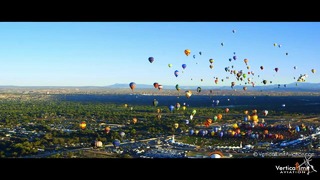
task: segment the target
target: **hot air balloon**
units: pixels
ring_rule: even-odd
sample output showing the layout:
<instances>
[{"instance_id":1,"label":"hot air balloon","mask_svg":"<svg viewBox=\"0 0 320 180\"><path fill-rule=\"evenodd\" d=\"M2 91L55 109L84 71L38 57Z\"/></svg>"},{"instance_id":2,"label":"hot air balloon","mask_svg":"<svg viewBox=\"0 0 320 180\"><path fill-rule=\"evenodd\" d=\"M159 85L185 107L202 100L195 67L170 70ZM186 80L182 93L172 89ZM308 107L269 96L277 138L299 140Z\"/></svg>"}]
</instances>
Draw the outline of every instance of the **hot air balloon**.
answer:
<instances>
[{"instance_id":1,"label":"hot air balloon","mask_svg":"<svg viewBox=\"0 0 320 180\"><path fill-rule=\"evenodd\" d=\"M188 99L189 98L192 96L192 91L188 90L186 92L185 90L185 95Z\"/></svg>"},{"instance_id":2,"label":"hot air balloon","mask_svg":"<svg viewBox=\"0 0 320 180\"><path fill-rule=\"evenodd\" d=\"M168 67L171 68L172 66L172 64L168 64Z\"/></svg>"},{"instance_id":3,"label":"hot air balloon","mask_svg":"<svg viewBox=\"0 0 320 180\"><path fill-rule=\"evenodd\" d=\"M137 122L137 118L135 116L132 120L133 124L136 124Z\"/></svg>"},{"instance_id":4,"label":"hot air balloon","mask_svg":"<svg viewBox=\"0 0 320 180\"><path fill-rule=\"evenodd\" d=\"M224 43L222 41L221 46L224 46Z\"/></svg>"},{"instance_id":5,"label":"hot air balloon","mask_svg":"<svg viewBox=\"0 0 320 180\"><path fill-rule=\"evenodd\" d=\"M277 43L272 44L276 47L277 45Z\"/></svg>"},{"instance_id":6,"label":"hot air balloon","mask_svg":"<svg viewBox=\"0 0 320 180\"><path fill-rule=\"evenodd\" d=\"M314 69L312 69L311 72L314 73L317 71Z\"/></svg>"},{"instance_id":7,"label":"hot air balloon","mask_svg":"<svg viewBox=\"0 0 320 180\"><path fill-rule=\"evenodd\" d=\"M156 117L159 121L161 118L161 114L157 114Z\"/></svg>"},{"instance_id":8,"label":"hot air balloon","mask_svg":"<svg viewBox=\"0 0 320 180\"><path fill-rule=\"evenodd\" d=\"M183 106L182 109L185 110L186 110L186 106Z\"/></svg>"},{"instance_id":9,"label":"hot air balloon","mask_svg":"<svg viewBox=\"0 0 320 180\"><path fill-rule=\"evenodd\" d=\"M191 114L189 118L190 118L191 121L193 119L193 115Z\"/></svg>"},{"instance_id":10,"label":"hot air balloon","mask_svg":"<svg viewBox=\"0 0 320 180\"><path fill-rule=\"evenodd\" d=\"M214 66L211 64L209 65L210 69L213 69Z\"/></svg>"},{"instance_id":11,"label":"hot air balloon","mask_svg":"<svg viewBox=\"0 0 320 180\"><path fill-rule=\"evenodd\" d=\"M196 114L196 110L194 109L191 114L194 116Z\"/></svg>"},{"instance_id":12,"label":"hot air balloon","mask_svg":"<svg viewBox=\"0 0 320 180\"><path fill-rule=\"evenodd\" d=\"M235 56L233 56L233 59L236 60L238 58Z\"/></svg>"},{"instance_id":13,"label":"hot air balloon","mask_svg":"<svg viewBox=\"0 0 320 180\"><path fill-rule=\"evenodd\" d=\"M273 69L277 72L278 72L279 68L277 68Z\"/></svg>"},{"instance_id":14,"label":"hot air balloon","mask_svg":"<svg viewBox=\"0 0 320 180\"><path fill-rule=\"evenodd\" d=\"M194 134L194 130L192 128L189 132L190 135L193 135Z\"/></svg>"},{"instance_id":15,"label":"hot air balloon","mask_svg":"<svg viewBox=\"0 0 320 180\"><path fill-rule=\"evenodd\" d=\"M231 87L232 89L235 85L235 82L231 82Z\"/></svg>"},{"instance_id":16,"label":"hot air balloon","mask_svg":"<svg viewBox=\"0 0 320 180\"><path fill-rule=\"evenodd\" d=\"M232 60L232 58L229 58L229 62L233 61Z\"/></svg>"},{"instance_id":17,"label":"hot air balloon","mask_svg":"<svg viewBox=\"0 0 320 180\"><path fill-rule=\"evenodd\" d=\"M108 125L105 129L106 134L108 134L110 131L111 129Z\"/></svg>"},{"instance_id":18,"label":"hot air balloon","mask_svg":"<svg viewBox=\"0 0 320 180\"><path fill-rule=\"evenodd\" d=\"M181 106L180 103L176 103L176 107L178 111L179 110Z\"/></svg>"},{"instance_id":19,"label":"hot air balloon","mask_svg":"<svg viewBox=\"0 0 320 180\"><path fill-rule=\"evenodd\" d=\"M159 83L158 88L159 90L163 89L163 85L160 85Z\"/></svg>"},{"instance_id":20,"label":"hot air balloon","mask_svg":"<svg viewBox=\"0 0 320 180\"><path fill-rule=\"evenodd\" d=\"M153 106L157 106L158 104L158 102L155 98L153 101Z\"/></svg>"},{"instance_id":21,"label":"hot air balloon","mask_svg":"<svg viewBox=\"0 0 320 180\"><path fill-rule=\"evenodd\" d=\"M174 74L177 78L179 73L179 72L180 71L176 70L175 69Z\"/></svg>"},{"instance_id":22,"label":"hot air balloon","mask_svg":"<svg viewBox=\"0 0 320 180\"><path fill-rule=\"evenodd\" d=\"M237 32L235 31L237 30L232 30L233 33Z\"/></svg>"},{"instance_id":23,"label":"hot air balloon","mask_svg":"<svg viewBox=\"0 0 320 180\"><path fill-rule=\"evenodd\" d=\"M225 112L228 113L229 112L229 108L225 108Z\"/></svg>"},{"instance_id":24,"label":"hot air balloon","mask_svg":"<svg viewBox=\"0 0 320 180\"><path fill-rule=\"evenodd\" d=\"M200 93L201 91L201 87L197 87L197 92Z\"/></svg>"},{"instance_id":25,"label":"hot air balloon","mask_svg":"<svg viewBox=\"0 0 320 180\"><path fill-rule=\"evenodd\" d=\"M171 104L169 107L170 112L173 112L174 108L173 104L172 106Z\"/></svg>"},{"instance_id":26,"label":"hot air balloon","mask_svg":"<svg viewBox=\"0 0 320 180\"><path fill-rule=\"evenodd\" d=\"M175 122L174 127L176 130L179 126L179 124L177 123L176 124Z\"/></svg>"},{"instance_id":27,"label":"hot air balloon","mask_svg":"<svg viewBox=\"0 0 320 180\"><path fill-rule=\"evenodd\" d=\"M131 82L129 85L129 87L130 87L132 91L136 88L136 83L135 82Z\"/></svg>"},{"instance_id":28,"label":"hot air balloon","mask_svg":"<svg viewBox=\"0 0 320 180\"><path fill-rule=\"evenodd\" d=\"M128 106L128 104L124 104L124 107L127 108Z\"/></svg>"},{"instance_id":29,"label":"hot air balloon","mask_svg":"<svg viewBox=\"0 0 320 180\"><path fill-rule=\"evenodd\" d=\"M222 118L222 114L218 114L217 116L218 120L221 120Z\"/></svg>"},{"instance_id":30,"label":"hot air balloon","mask_svg":"<svg viewBox=\"0 0 320 180\"><path fill-rule=\"evenodd\" d=\"M245 87L244 85L243 90L246 91L247 89L246 85Z\"/></svg>"},{"instance_id":31,"label":"hot air balloon","mask_svg":"<svg viewBox=\"0 0 320 180\"><path fill-rule=\"evenodd\" d=\"M288 53L285 54L288 55Z\"/></svg>"},{"instance_id":32,"label":"hot air balloon","mask_svg":"<svg viewBox=\"0 0 320 180\"><path fill-rule=\"evenodd\" d=\"M193 55L194 60L195 59L195 55Z\"/></svg>"},{"instance_id":33,"label":"hot air balloon","mask_svg":"<svg viewBox=\"0 0 320 180\"><path fill-rule=\"evenodd\" d=\"M154 62L154 58L153 57L149 57L148 59L150 63Z\"/></svg>"},{"instance_id":34,"label":"hot air balloon","mask_svg":"<svg viewBox=\"0 0 320 180\"><path fill-rule=\"evenodd\" d=\"M120 146L120 141L117 139L116 138L113 142L114 147L116 147L116 148Z\"/></svg>"},{"instance_id":35,"label":"hot air balloon","mask_svg":"<svg viewBox=\"0 0 320 180\"><path fill-rule=\"evenodd\" d=\"M245 64L247 65L248 61L248 59L244 59Z\"/></svg>"},{"instance_id":36,"label":"hot air balloon","mask_svg":"<svg viewBox=\"0 0 320 180\"><path fill-rule=\"evenodd\" d=\"M154 88L158 88L159 84L156 82L154 83L153 84Z\"/></svg>"},{"instance_id":37,"label":"hot air balloon","mask_svg":"<svg viewBox=\"0 0 320 180\"><path fill-rule=\"evenodd\" d=\"M184 52L186 56L190 56L188 55L192 52L188 49L187 48Z\"/></svg>"},{"instance_id":38,"label":"hot air balloon","mask_svg":"<svg viewBox=\"0 0 320 180\"><path fill-rule=\"evenodd\" d=\"M218 118L217 116L214 116L213 120L214 119L215 122Z\"/></svg>"},{"instance_id":39,"label":"hot air balloon","mask_svg":"<svg viewBox=\"0 0 320 180\"><path fill-rule=\"evenodd\" d=\"M189 120L186 119L185 122L188 126L189 123Z\"/></svg>"},{"instance_id":40,"label":"hot air balloon","mask_svg":"<svg viewBox=\"0 0 320 180\"><path fill-rule=\"evenodd\" d=\"M200 50L199 55L202 55L202 52Z\"/></svg>"},{"instance_id":41,"label":"hot air balloon","mask_svg":"<svg viewBox=\"0 0 320 180\"><path fill-rule=\"evenodd\" d=\"M120 134L121 137L124 137L125 135L124 131L123 133L122 131Z\"/></svg>"},{"instance_id":42,"label":"hot air balloon","mask_svg":"<svg viewBox=\"0 0 320 180\"><path fill-rule=\"evenodd\" d=\"M184 69L188 66L186 64L182 64L182 68Z\"/></svg>"},{"instance_id":43,"label":"hot air balloon","mask_svg":"<svg viewBox=\"0 0 320 180\"><path fill-rule=\"evenodd\" d=\"M86 128L86 122L84 121L82 121L79 126L80 126L80 127L82 130Z\"/></svg>"},{"instance_id":44,"label":"hot air balloon","mask_svg":"<svg viewBox=\"0 0 320 180\"><path fill-rule=\"evenodd\" d=\"M263 84L267 84L267 80L263 80L263 82L262 80Z\"/></svg>"},{"instance_id":45,"label":"hot air balloon","mask_svg":"<svg viewBox=\"0 0 320 180\"><path fill-rule=\"evenodd\" d=\"M213 59L209 59L209 61L211 64L215 61Z\"/></svg>"},{"instance_id":46,"label":"hot air balloon","mask_svg":"<svg viewBox=\"0 0 320 180\"><path fill-rule=\"evenodd\" d=\"M264 116L267 116L268 115L268 111L266 110L264 110L263 113Z\"/></svg>"},{"instance_id":47,"label":"hot air balloon","mask_svg":"<svg viewBox=\"0 0 320 180\"><path fill-rule=\"evenodd\" d=\"M260 69L263 70L265 68L262 66L260 66Z\"/></svg>"}]
</instances>

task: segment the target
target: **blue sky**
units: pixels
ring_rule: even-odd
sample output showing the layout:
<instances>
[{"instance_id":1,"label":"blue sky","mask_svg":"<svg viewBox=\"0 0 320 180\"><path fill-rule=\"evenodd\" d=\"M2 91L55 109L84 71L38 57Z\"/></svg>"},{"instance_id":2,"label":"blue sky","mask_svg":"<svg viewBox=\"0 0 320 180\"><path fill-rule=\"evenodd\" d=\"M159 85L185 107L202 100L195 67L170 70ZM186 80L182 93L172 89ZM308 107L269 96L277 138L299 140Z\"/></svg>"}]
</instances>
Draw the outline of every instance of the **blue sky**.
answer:
<instances>
[{"instance_id":1,"label":"blue sky","mask_svg":"<svg viewBox=\"0 0 320 180\"><path fill-rule=\"evenodd\" d=\"M244 85L246 81L237 81L235 76L224 70L228 65L231 70L233 64L235 70L242 71L257 85L261 85L263 78L276 84L286 84L294 82L300 74L308 74L307 82L320 83L320 60L318 54L320 50L320 22L0 22L0 52L1 70L0 85L39 86L104 86L119 83L126 83L135 82L138 88L140 84L152 84L156 82L163 85L198 86L211 86L230 85L232 81ZM213 69L209 68L209 58L214 59ZM191 53L188 57L184 53L184 49L190 49ZM214 84L214 77L219 77L219 84ZM148 60L149 57L154 57L155 61L151 64ZM229 62L229 58L233 58L234 52L238 58ZM174 70L179 70L179 77L174 76ZM243 60L248 59L249 70ZM186 70L182 70L182 64L187 64ZM254 71L254 76L247 74L248 71ZM312 73L310 69L315 69L317 73ZM273 71L275 67L279 68L278 72ZM280 48L272 44L281 44ZM264 70L260 70L259 66L264 66ZM169 69L168 64L174 65ZM202 55L198 55L201 50Z\"/></svg>"}]
</instances>

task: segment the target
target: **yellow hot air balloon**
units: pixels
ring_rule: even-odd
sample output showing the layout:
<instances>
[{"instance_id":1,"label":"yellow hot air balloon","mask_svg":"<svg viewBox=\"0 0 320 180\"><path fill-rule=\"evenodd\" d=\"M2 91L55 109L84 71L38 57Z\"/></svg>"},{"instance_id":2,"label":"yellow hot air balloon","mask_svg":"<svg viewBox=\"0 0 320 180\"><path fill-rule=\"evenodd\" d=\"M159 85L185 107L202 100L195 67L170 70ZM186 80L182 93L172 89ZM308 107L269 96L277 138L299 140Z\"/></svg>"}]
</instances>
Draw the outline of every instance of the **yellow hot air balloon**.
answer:
<instances>
[{"instance_id":1,"label":"yellow hot air balloon","mask_svg":"<svg viewBox=\"0 0 320 180\"><path fill-rule=\"evenodd\" d=\"M312 69L311 72L314 73L317 71L314 69Z\"/></svg>"},{"instance_id":2,"label":"yellow hot air balloon","mask_svg":"<svg viewBox=\"0 0 320 180\"><path fill-rule=\"evenodd\" d=\"M174 127L176 130L179 126L179 124L177 123L176 124L175 122Z\"/></svg>"},{"instance_id":3,"label":"yellow hot air balloon","mask_svg":"<svg viewBox=\"0 0 320 180\"><path fill-rule=\"evenodd\" d=\"M189 91L185 91L185 95L188 99L189 98L192 96L192 91L188 90Z\"/></svg>"},{"instance_id":4,"label":"yellow hot air balloon","mask_svg":"<svg viewBox=\"0 0 320 180\"><path fill-rule=\"evenodd\" d=\"M127 108L128 106L128 104L124 104L124 107Z\"/></svg>"},{"instance_id":5,"label":"yellow hot air balloon","mask_svg":"<svg viewBox=\"0 0 320 180\"><path fill-rule=\"evenodd\" d=\"M256 114L252 114L251 117L252 120L254 121L258 121L258 115Z\"/></svg>"},{"instance_id":6,"label":"yellow hot air balloon","mask_svg":"<svg viewBox=\"0 0 320 180\"><path fill-rule=\"evenodd\" d=\"M161 111L158 107L157 112L158 113L162 112Z\"/></svg>"},{"instance_id":7,"label":"yellow hot air balloon","mask_svg":"<svg viewBox=\"0 0 320 180\"><path fill-rule=\"evenodd\" d=\"M186 106L183 106L182 109L185 110L186 110Z\"/></svg>"},{"instance_id":8,"label":"yellow hot air balloon","mask_svg":"<svg viewBox=\"0 0 320 180\"><path fill-rule=\"evenodd\" d=\"M84 121L83 120L80 124L80 128L83 129L87 128L86 127L86 122Z\"/></svg>"},{"instance_id":9,"label":"yellow hot air balloon","mask_svg":"<svg viewBox=\"0 0 320 180\"><path fill-rule=\"evenodd\" d=\"M199 132L199 130L195 130L194 134L195 133L196 136Z\"/></svg>"},{"instance_id":10,"label":"yellow hot air balloon","mask_svg":"<svg viewBox=\"0 0 320 180\"><path fill-rule=\"evenodd\" d=\"M247 115L249 113L248 110L245 110L244 113L245 114Z\"/></svg>"},{"instance_id":11,"label":"yellow hot air balloon","mask_svg":"<svg viewBox=\"0 0 320 180\"><path fill-rule=\"evenodd\" d=\"M211 136L214 136L215 132L213 130L211 133Z\"/></svg>"},{"instance_id":12,"label":"yellow hot air balloon","mask_svg":"<svg viewBox=\"0 0 320 180\"><path fill-rule=\"evenodd\" d=\"M188 56L189 56L191 52L189 49L187 49L183 52Z\"/></svg>"},{"instance_id":13,"label":"yellow hot air balloon","mask_svg":"<svg viewBox=\"0 0 320 180\"><path fill-rule=\"evenodd\" d=\"M238 124L236 123L234 123L232 127L235 129L239 128L238 127Z\"/></svg>"},{"instance_id":14,"label":"yellow hot air balloon","mask_svg":"<svg viewBox=\"0 0 320 180\"><path fill-rule=\"evenodd\" d=\"M172 66L172 64L168 64L168 67L171 68Z\"/></svg>"}]
</instances>

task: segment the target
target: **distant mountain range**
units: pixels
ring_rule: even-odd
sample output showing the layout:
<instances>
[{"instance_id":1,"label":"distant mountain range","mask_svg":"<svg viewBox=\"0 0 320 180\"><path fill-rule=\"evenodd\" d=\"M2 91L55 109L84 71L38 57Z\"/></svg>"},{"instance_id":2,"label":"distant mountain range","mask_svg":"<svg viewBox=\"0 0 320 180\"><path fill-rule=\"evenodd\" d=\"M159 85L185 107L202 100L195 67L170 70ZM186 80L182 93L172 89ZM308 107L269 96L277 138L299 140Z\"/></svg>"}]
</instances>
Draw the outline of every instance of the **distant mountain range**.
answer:
<instances>
[{"instance_id":1,"label":"distant mountain range","mask_svg":"<svg viewBox=\"0 0 320 180\"><path fill-rule=\"evenodd\" d=\"M320 91L320 83L318 83L298 82L297 84L295 83L286 84L286 88L284 84L280 84L280 86L277 84L262 85L253 87L253 89L251 85L246 85L248 88L248 90L258 91L262 90L267 91ZM232 88L229 86L201 86L202 90L229 90ZM117 83L117 84L110 85L104 87L108 88L129 88L129 84L122 84ZM137 88L142 89L154 89L154 85L143 84L139 84ZM197 89L198 86L180 86L181 89ZM171 85L163 85L163 89L175 89L175 86ZM237 85L233 88L236 89L242 89L243 85Z\"/></svg>"}]
</instances>

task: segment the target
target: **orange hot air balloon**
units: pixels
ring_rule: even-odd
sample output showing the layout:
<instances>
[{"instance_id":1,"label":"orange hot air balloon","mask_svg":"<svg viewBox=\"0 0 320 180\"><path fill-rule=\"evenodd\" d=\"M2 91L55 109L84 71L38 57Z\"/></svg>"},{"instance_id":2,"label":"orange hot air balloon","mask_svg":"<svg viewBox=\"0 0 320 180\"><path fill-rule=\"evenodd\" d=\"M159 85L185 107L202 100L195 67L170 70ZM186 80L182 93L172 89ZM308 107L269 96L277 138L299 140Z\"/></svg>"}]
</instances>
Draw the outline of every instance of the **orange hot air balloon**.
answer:
<instances>
[{"instance_id":1,"label":"orange hot air balloon","mask_svg":"<svg viewBox=\"0 0 320 180\"><path fill-rule=\"evenodd\" d=\"M225 111L227 114L229 112L229 108L226 108Z\"/></svg>"},{"instance_id":2,"label":"orange hot air balloon","mask_svg":"<svg viewBox=\"0 0 320 180\"><path fill-rule=\"evenodd\" d=\"M266 135L270 133L269 132L268 130L264 130L264 134Z\"/></svg>"},{"instance_id":3,"label":"orange hot air balloon","mask_svg":"<svg viewBox=\"0 0 320 180\"><path fill-rule=\"evenodd\" d=\"M218 114L217 116L218 120L221 120L222 118L222 114Z\"/></svg>"},{"instance_id":4,"label":"orange hot air balloon","mask_svg":"<svg viewBox=\"0 0 320 180\"><path fill-rule=\"evenodd\" d=\"M189 56L191 52L189 49L187 49L183 52L188 56Z\"/></svg>"},{"instance_id":5,"label":"orange hot air balloon","mask_svg":"<svg viewBox=\"0 0 320 180\"><path fill-rule=\"evenodd\" d=\"M129 87L130 87L132 91L136 88L136 83L135 82L131 82L129 85Z\"/></svg>"},{"instance_id":6,"label":"orange hot air balloon","mask_svg":"<svg viewBox=\"0 0 320 180\"><path fill-rule=\"evenodd\" d=\"M132 120L133 124L136 124L137 122L137 118L134 117Z\"/></svg>"},{"instance_id":7,"label":"orange hot air balloon","mask_svg":"<svg viewBox=\"0 0 320 180\"><path fill-rule=\"evenodd\" d=\"M84 121L83 120L80 124L80 128L83 129L87 128L86 127L86 122Z\"/></svg>"},{"instance_id":8,"label":"orange hot air balloon","mask_svg":"<svg viewBox=\"0 0 320 180\"><path fill-rule=\"evenodd\" d=\"M108 125L105 129L105 133L106 131L107 135L110 131L111 129Z\"/></svg>"}]
</instances>

